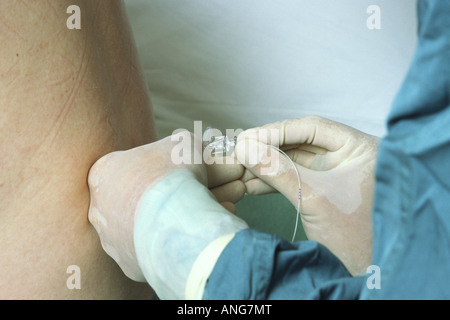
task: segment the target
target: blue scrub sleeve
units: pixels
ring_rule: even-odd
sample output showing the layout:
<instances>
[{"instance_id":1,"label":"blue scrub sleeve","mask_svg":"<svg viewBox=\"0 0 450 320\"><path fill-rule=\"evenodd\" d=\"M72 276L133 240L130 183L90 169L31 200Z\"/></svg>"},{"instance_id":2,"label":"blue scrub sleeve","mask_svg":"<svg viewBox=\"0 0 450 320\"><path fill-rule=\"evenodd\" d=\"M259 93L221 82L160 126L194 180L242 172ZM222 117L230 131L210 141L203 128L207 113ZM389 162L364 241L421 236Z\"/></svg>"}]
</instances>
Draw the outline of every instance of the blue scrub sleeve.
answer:
<instances>
[{"instance_id":1,"label":"blue scrub sleeve","mask_svg":"<svg viewBox=\"0 0 450 320\"><path fill-rule=\"evenodd\" d=\"M380 266L381 290L364 289L361 297L367 299L450 299L450 283L448 279L450 271L450 77L450 0L423 0L418 2L419 24L419 37L418 46L410 68L402 86L393 104L388 121L388 133L379 146L376 176L377 180L373 214L374 238L373 264Z\"/></svg>"},{"instance_id":2,"label":"blue scrub sleeve","mask_svg":"<svg viewBox=\"0 0 450 320\"><path fill-rule=\"evenodd\" d=\"M352 277L342 264L328 249L316 242L306 241L291 243L277 236L264 233L254 230L249 229L238 232L222 253L208 281L203 298L214 300L223 300L234 299L238 300L295 299L357 299L365 281L365 277Z\"/></svg>"}]
</instances>

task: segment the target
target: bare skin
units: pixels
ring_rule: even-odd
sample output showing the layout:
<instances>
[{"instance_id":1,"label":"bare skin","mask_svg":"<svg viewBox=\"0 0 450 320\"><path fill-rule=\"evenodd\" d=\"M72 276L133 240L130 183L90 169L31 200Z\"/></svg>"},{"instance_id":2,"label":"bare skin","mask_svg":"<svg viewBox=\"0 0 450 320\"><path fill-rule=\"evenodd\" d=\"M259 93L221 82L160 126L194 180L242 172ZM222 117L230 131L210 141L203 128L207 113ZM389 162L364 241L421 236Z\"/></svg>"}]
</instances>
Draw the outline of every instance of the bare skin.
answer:
<instances>
[{"instance_id":1,"label":"bare skin","mask_svg":"<svg viewBox=\"0 0 450 320\"><path fill-rule=\"evenodd\" d=\"M0 299L127 299L152 298L153 292L148 285L134 282L126 277L112 259L103 252L97 234L88 221L89 195L87 176L91 165L102 156L113 151L130 149L156 140L156 136L151 104L123 4L118 1L89 0L53 1L11 1L0 1L0 169L0 286ZM74 4L81 8L82 30L70 30L66 27L67 7ZM70 275L66 269L72 265L79 266L81 273L81 289L68 289L66 282Z\"/></svg>"}]
</instances>

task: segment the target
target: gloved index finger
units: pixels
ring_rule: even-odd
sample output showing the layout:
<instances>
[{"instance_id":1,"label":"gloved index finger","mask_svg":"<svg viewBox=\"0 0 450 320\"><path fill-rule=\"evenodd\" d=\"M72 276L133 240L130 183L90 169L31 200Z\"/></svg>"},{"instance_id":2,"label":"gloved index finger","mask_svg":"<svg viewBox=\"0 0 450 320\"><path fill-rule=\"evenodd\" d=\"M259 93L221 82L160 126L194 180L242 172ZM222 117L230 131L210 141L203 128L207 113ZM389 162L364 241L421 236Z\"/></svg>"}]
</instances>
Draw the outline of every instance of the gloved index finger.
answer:
<instances>
[{"instance_id":1,"label":"gloved index finger","mask_svg":"<svg viewBox=\"0 0 450 320\"><path fill-rule=\"evenodd\" d=\"M341 148L346 142L350 133L353 129L343 124L319 117L315 116L309 116L301 118L286 120L265 125L257 128L246 130L238 136L238 142L244 139L253 139L266 144L281 147L291 145L297 145L306 144L325 149L328 151L335 151Z\"/></svg>"},{"instance_id":2,"label":"gloved index finger","mask_svg":"<svg viewBox=\"0 0 450 320\"><path fill-rule=\"evenodd\" d=\"M242 176L244 172L244 167L235 160L234 157L225 157L220 161L214 162L211 164L206 164L206 168L208 177L208 187L211 188L223 185L232 181L239 180Z\"/></svg>"}]
</instances>

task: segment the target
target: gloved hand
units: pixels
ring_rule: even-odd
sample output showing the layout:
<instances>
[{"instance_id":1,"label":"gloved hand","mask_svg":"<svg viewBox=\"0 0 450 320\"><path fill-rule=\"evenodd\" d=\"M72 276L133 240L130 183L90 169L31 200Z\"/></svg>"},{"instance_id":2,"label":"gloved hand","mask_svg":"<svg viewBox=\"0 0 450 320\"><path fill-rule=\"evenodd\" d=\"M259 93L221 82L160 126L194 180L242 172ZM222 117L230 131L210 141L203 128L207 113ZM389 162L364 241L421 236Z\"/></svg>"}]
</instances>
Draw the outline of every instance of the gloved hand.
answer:
<instances>
[{"instance_id":1,"label":"gloved hand","mask_svg":"<svg viewBox=\"0 0 450 320\"><path fill-rule=\"evenodd\" d=\"M193 271L193 265L204 249L216 240L247 227L245 223L223 207L218 200L224 203L228 207L243 196L244 188L242 182L236 180L242 176L243 170L242 166L236 164L232 165L174 164L179 162L180 145L189 141L188 151L194 146L190 164L195 162L193 158L202 159L202 145L200 139L187 132L183 132L156 142L127 151L115 152L104 156L92 166L88 179L91 195L89 219L99 235L103 248L118 264L126 275L136 281L147 281L161 298L184 298L188 280L195 286L199 285L190 273L204 273L202 264ZM211 254L217 256L227 243L222 241Z\"/></svg>"},{"instance_id":2,"label":"gloved hand","mask_svg":"<svg viewBox=\"0 0 450 320\"><path fill-rule=\"evenodd\" d=\"M300 174L301 182L301 220L308 239L317 241L328 247L344 264L352 274L363 273L370 264L372 252L372 231L371 216L375 181L374 174L378 142L378 138L333 121L311 116L270 124L243 132L238 138L236 152L238 160L246 166L247 170L242 179L246 183L247 194L263 194L276 190L285 195L296 208L299 196L297 176L291 162L278 152L267 145L273 145L285 151L294 162ZM257 159L251 161L252 155L257 155Z\"/></svg>"}]
</instances>

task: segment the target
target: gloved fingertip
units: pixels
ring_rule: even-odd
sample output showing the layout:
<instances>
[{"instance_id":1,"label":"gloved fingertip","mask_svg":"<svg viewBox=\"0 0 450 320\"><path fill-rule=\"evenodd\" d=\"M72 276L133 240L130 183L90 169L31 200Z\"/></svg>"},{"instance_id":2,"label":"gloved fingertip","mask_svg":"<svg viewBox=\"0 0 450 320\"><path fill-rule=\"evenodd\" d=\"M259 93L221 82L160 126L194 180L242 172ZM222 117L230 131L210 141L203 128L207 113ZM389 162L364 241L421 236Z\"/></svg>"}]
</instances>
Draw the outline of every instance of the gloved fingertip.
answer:
<instances>
[{"instance_id":1,"label":"gloved fingertip","mask_svg":"<svg viewBox=\"0 0 450 320\"><path fill-rule=\"evenodd\" d=\"M248 139L258 140L258 132L259 128L250 128L252 129L248 129L240 133L237 137L237 142Z\"/></svg>"},{"instance_id":2,"label":"gloved fingertip","mask_svg":"<svg viewBox=\"0 0 450 320\"><path fill-rule=\"evenodd\" d=\"M267 152L268 146L254 139L247 138L249 139L243 139L237 142L235 149L235 154L238 161L243 165L248 168L252 168L257 165L261 163L264 157Z\"/></svg>"}]
</instances>

